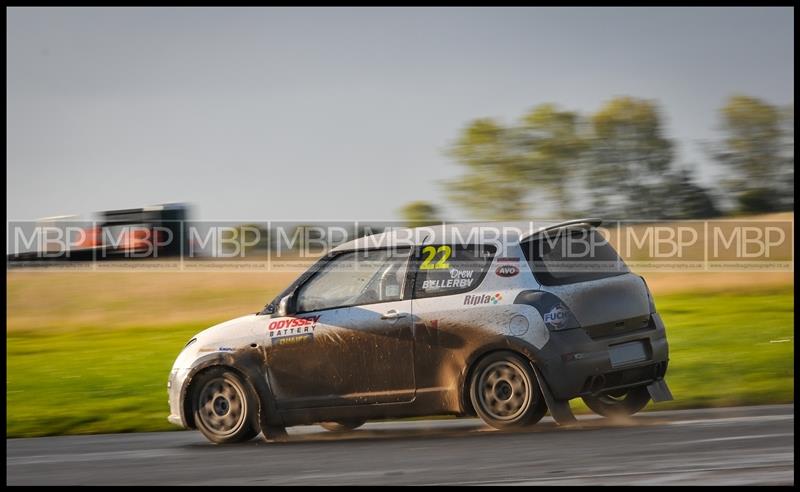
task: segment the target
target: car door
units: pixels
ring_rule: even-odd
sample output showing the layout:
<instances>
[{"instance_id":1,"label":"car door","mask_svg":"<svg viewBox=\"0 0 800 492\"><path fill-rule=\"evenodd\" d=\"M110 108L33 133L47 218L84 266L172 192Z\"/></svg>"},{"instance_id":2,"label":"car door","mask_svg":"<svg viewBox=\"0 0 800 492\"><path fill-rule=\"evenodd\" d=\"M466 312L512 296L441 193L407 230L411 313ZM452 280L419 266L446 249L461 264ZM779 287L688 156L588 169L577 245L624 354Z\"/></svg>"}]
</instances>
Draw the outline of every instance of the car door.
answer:
<instances>
[{"instance_id":1,"label":"car door","mask_svg":"<svg viewBox=\"0 0 800 492\"><path fill-rule=\"evenodd\" d=\"M486 316L487 309L476 310L475 307L494 306L500 304L500 298L495 296L495 292L476 294L476 289L482 284L497 248L491 245L434 244L421 246L417 249L412 267L415 271L413 297L416 384L418 393L439 394L442 401L448 401L448 394L452 394L471 349L487 340L483 325L492 322L492 315Z\"/></svg>"},{"instance_id":2,"label":"car door","mask_svg":"<svg viewBox=\"0 0 800 492\"><path fill-rule=\"evenodd\" d=\"M279 408L305 408L325 406L368 404L411 401L414 396L413 346L410 289L408 278L409 248L348 252L335 256L297 288L294 295L297 313L290 317L276 319L271 322L270 336L272 343L267 363L270 382Z\"/></svg>"}]
</instances>

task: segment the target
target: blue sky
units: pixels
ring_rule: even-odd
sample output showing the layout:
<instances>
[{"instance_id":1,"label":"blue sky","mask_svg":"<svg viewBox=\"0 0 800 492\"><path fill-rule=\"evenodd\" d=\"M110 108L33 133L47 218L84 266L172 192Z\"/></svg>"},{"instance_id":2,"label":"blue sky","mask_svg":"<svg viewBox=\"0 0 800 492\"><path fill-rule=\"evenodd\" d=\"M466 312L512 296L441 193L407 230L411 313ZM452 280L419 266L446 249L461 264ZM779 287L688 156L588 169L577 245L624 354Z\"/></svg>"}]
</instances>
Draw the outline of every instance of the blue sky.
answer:
<instances>
[{"instance_id":1,"label":"blue sky","mask_svg":"<svg viewBox=\"0 0 800 492\"><path fill-rule=\"evenodd\" d=\"M466 213L446 201L440 184L460 170L443 152L469 119L488 116L509 124L533 105L551 101L566 109L591 113L616 94L656 99L664 112L667 134L676 140L679 162L694 166L705 182L713 182L719 173L702 152L700 143L717 137L717 110L732 93L746 93L780 105L793 102L793 8L430 8L92 9L7 9L7 220L17 220L177 201L193 203L196 218L224 220L377 220L398 218L397 211L407 201L422 199L444 206L446 218L467 219Z\"/></svg>"}]
</instances>

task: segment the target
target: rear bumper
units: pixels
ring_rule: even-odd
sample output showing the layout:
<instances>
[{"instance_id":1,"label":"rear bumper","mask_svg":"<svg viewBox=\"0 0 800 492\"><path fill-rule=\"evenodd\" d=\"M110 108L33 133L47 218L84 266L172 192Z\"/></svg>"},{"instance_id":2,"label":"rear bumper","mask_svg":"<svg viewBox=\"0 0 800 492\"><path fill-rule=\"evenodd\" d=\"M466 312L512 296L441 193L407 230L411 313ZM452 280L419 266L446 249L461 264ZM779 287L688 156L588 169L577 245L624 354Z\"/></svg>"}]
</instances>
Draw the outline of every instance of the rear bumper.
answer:
<instances>
[{"instance_id":1,"label":"rear bumper","mask_svg":"<svg viewBox=\"0 0 800 492\"><path fill-rule=\"evenodd\" d=\"M592 338L584 328L578 328L550 332L550 342L538 353L537 365L548 384L554 399L565 400L613 389L645 385L663 378L667 370L668 358L668 345L663 321L657 313L653 313L647 327L618 335ZM647 358L639 362L613 366L609 352L609 346L640 340L644 345Z\"/></svg>"}]
</instances>

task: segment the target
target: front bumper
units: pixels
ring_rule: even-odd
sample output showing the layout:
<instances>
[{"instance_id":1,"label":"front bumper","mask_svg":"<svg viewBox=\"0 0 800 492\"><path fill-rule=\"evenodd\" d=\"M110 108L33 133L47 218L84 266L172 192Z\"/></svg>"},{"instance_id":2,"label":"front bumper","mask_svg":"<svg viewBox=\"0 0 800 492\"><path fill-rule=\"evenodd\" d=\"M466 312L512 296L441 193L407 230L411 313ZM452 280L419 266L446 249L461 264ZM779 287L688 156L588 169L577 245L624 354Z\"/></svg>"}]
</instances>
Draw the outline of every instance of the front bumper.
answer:
<instances>
[{"instance_id":1,"label":"front bumper","mask_svg":"<svg viewBox=\"0 0 800 492\"><path fill-rule=\"evenodd\" d=\"M167 385L168 391L168 401L170 409L170 414L166 419L171 423L180 427L186 428L188 427L184 418L183 411L183 405L182 392L189 370L187 369L173 369L170 373Z\"/></svg>"},{"instance_id":2,"label":"front bumper","mask_svg":"<svg viewBox=\"0 0 800 492\"><path fill-rule=\"evenodd\" d=\"M653 313L646 327L617 335L591 337L589 329L579 328L550 332L550 342L538 353L537 365L547 383L554 398L564 400L595 394L617 388L640 386L663 378L666 372L668 360L668 345L663 321L657 313ZM639 362L613 367L609 352L609 346L634 341L642 341L645 347L647 359Z\"/></svg>"}]
</instances>

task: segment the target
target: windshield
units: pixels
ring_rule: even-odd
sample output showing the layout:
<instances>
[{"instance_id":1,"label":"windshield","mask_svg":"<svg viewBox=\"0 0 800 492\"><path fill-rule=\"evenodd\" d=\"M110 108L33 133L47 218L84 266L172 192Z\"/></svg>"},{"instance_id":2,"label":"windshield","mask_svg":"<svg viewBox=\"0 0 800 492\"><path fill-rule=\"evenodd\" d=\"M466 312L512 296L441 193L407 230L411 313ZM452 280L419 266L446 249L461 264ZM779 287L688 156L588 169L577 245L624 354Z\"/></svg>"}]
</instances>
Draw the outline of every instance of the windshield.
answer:
<instances>
[{"instance_id":1,"label":"windshield","mask_svg":"<svg viewBox=\"0 0 800 492\"><path fill-rule=\"evenodd\" d=\"M280 299L292 293L298 286L300 284L320 269L333 256L327 255L319 260L299 276L287 287L268 303L266 305L258 314L263 315L273 314L277 309Z\"/></svg>"}]
</instances>

